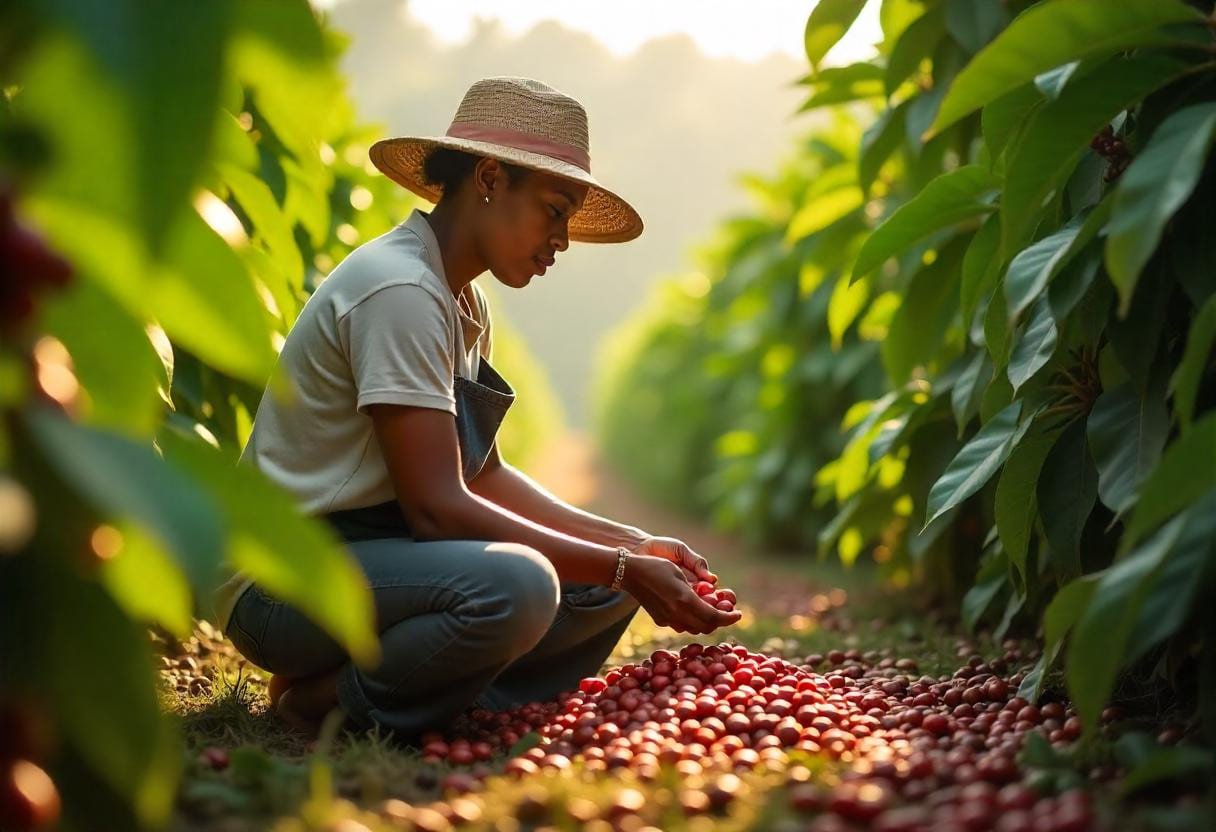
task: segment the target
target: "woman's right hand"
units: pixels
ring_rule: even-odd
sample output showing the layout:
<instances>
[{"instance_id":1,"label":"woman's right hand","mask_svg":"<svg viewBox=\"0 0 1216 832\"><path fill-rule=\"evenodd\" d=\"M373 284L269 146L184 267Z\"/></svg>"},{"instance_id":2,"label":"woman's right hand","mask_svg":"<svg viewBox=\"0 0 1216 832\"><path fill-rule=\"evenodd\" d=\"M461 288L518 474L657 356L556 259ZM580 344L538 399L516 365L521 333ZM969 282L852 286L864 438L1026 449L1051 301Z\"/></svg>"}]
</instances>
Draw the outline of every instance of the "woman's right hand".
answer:
<instances>
[{"instance_id":1,"label":"woman's right hand","mask_svg":"<svg viewBox=\"0 0 1216 832\"><path fill-rule=\"evenodd\" d=\"M658 625L670 627L678 632L687 632L695 634L708 634L719 628L736 623L742 617L739 611L723 612L707 602L692 589L680 567L666 559L641 555L630 555L627 560L622 589L635 597Z\"/></svg>"}]
</instances>

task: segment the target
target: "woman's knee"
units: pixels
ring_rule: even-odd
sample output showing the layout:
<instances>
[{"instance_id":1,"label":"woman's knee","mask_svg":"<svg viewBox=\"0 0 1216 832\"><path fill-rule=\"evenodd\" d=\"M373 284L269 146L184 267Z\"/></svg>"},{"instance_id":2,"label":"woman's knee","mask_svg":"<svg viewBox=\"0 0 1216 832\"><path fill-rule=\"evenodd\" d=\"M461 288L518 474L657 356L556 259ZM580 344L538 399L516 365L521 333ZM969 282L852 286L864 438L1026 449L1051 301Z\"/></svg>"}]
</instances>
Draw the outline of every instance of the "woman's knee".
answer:
<instances>
[{"instance_id":1,"label":"woman's knee","mask_svg":"<svg viewBox=\"0 0 1216 832\"><path fill-rule=\"evenodd\" d=\"M522 649L529 649L541 638L553 621L560 599L560 583L553 565L535 549L521 544L509 543L492 543L486 549L493 554L491 576L496 593L508 604L508 621L513 640L528 642Z\"/></svg>"}]
</instances>

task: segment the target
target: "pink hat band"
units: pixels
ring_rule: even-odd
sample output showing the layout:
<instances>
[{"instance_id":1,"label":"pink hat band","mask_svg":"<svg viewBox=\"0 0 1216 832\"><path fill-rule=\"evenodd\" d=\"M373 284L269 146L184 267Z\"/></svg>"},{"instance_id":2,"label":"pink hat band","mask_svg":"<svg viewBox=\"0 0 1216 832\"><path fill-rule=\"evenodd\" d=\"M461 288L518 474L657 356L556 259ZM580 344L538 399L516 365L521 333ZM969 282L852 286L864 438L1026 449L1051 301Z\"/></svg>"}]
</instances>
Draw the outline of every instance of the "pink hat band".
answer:
<instances>
[{"instance_id":1,"label":"pink hat band","mask_svg":"<svg viewBox=\"0 0 1216 832\"><path fill-rule=\"evenodd\" d=\"M445 133L449 137L508 146L519 150L541 154L572 164L589 173L591 172L590 157L587 151L579 147L533 134L509 128L485 125L468 122L453 123Z\"/></svg>"}]
</instances>

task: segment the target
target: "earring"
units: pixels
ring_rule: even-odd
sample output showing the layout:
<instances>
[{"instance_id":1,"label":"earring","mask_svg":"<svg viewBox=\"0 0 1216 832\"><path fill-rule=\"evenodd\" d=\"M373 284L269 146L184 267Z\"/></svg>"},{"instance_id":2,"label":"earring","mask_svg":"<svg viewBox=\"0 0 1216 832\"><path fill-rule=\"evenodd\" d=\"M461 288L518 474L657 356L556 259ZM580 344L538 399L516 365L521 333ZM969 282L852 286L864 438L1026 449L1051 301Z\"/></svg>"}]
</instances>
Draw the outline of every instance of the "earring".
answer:
<instances>
[{"instance_id":1,"label":"earring","mask_svg":"<svg viewBox=\"0 0 1216 832\"><path fill-rule=\"evenodd\" d=\"M486 204L490 204L490 199L489 195L485 195L483 199Z\"/></svg>"}]
</instances>

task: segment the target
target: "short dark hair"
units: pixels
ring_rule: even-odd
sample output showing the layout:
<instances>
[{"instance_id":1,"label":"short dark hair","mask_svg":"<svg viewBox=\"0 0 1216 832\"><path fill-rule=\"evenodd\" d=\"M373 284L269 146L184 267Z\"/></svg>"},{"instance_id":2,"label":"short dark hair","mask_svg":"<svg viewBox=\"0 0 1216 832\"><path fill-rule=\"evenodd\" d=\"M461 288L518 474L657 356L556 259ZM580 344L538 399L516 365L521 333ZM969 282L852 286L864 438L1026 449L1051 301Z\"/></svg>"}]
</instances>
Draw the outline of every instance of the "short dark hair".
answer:
<instances>
[{"instance_id":1,"label":"short dark hair","mask_svg":"<svg viewBox=\"0 0 1216 832\"><path fill-rule=\"evenodd\" d=\"M445 194L454 193L467 178L471 177L475 166L482 157L464 151L443 147L437 147L428 153L423 163L423 176L427 183L441 188ZM508 174L509 187L513 188L524 180L532 171L527 168L501 161L499 162Z\"/></svg>"}]
</instances>

